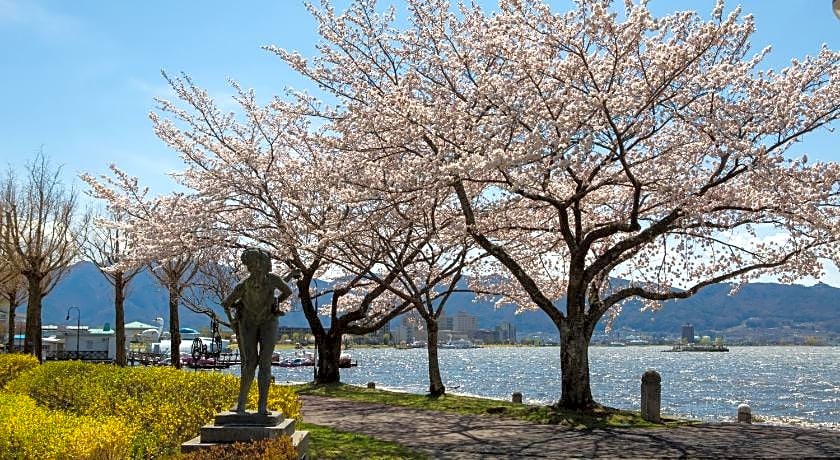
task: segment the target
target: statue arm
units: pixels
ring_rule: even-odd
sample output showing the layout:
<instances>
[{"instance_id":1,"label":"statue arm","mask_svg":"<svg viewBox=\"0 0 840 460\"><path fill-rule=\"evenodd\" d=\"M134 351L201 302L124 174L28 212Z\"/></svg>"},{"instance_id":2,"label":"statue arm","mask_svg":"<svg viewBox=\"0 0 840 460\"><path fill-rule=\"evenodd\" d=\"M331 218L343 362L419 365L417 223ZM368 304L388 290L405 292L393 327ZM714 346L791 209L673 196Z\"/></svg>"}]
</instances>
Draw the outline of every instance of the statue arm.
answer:
<instances>
[{"instance_id":1,"label":"statue arm","mask_svg":"<svg viewBox=\"0 0 840 460\"><path fill-rule=\"evenodd\" d=\"M242 295L243 286L243 282L239 282L236 286L231 293L229 293L227 297L223 300L222 299L221 305L225 308L229 308L234 305L237 301L241 299Z\"/></svg>"},{"instance_id":2,"label":"statue arm","mask_svg":"<svg viewBox=\"0 0 840 460\"><path fill-rule=\"evenodd\" d=\"M279 300L282 301L292 295L292 291L289 287L284 279L276 275L273 275L272 278L274 281L274 287L280 291Z\"/></svg>"}]
</instances>

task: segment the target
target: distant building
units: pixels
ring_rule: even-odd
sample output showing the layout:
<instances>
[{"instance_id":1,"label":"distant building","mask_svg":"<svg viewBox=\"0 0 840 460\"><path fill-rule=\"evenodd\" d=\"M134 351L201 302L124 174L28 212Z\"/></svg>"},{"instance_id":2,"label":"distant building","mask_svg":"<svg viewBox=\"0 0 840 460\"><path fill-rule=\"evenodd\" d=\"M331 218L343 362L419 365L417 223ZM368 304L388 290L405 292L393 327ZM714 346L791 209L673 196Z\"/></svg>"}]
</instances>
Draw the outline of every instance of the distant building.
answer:
<instances>
[{"instance_id":1,"label":"distant building","mask_svg":"<svg viewBox=\"0 0 840 460\"><path fill-rule=\"evenodd\" d=\"M502 321L496 326L495 330L497 334L499 344L500 343L509 343L511 344L516 343L516 329L514 325L506 321Z\"/></svg>"},{"instance_id":2,"label":"distant building","mask_svg":"<svg viewBox=\"0 0 840 460\"><path fill-rule=\"evenodd\" d=\"M3 348L7 342L8 336L7 329L8 331L8 307L0 307L0 348Z\"/></svg>"},{"instance_id":3,"label":"distant building","mask_svg":"<svg viewBox=\"0 0 840 460\"><path fill-rule=\"evenodd\" d=\"M480 329L475 332L472 338L477 344L484 344L499 343L499 336L497 330Z\"/></svg>"},{"instance_id":4,"label":"distant building","mask_svg":"<svg viewBox=\"0 0 840 460\"><path fill-rule=\"evenodd\" d=\"M345 336L345 340L351 340L355 344L381 344L386 342L385 334L391 335L390 323L386 323L384 326L372 332L361 335L353 335Z\"/></svg>"},{"instance_id":5,"label":"distant building","mask_svg":"<svg viewBox=\"0 0 840 460\"><path fill-rule=\"evenodd\" d=\"M12 350L22 351L23 349L25 333L25 315L21 316L17 315L14 322L12 342ZM3 341L2 343L4 347L8 342L8 318L1 328L6 332L3 335Z\"/></svg>"},{"instance_id":6,"label":"distant building","mask_svg":"<svg viewBox=\"0 0 840 460\"><path fill-rule=\"evenodd\" d=\"M684 343L695 343L695 337L694 326L688 322L687 324L683 325L681 329L681 341Z\"/></svg>"},{"instance_id":7,"label":"distant building","mask_svg":"<svg viewBox=\"0 0 840 460\"><path fill-rule=\"evenodd\" d=\"M418 327L421 320L417 317L409 315L404 315L397 326L390 328L390 332L393 343L397 344L402 343L411 343L417 340L425 340L425 333Z\"/></svg>"},{"instance_id":8,"label":"distant building","mask_svg":"<svg viewBox=\"0 0 840 460\"><path fill-rule=\"evenodd\" d=\"M477 324L477 317L473 315L470 315L465 312L461 311L454 318L452 331L461 333L470 338L478 329Z\"/></svg>"},{"instance_id":9,"label":"distant building","mask_svg":"<svg viewBox=\"0 0 840 460\"><path fill-rule=\"evenodd\" d=\"M42 349L46 359L75 359L105 361L111 361L115 359L116 351L116 339L115 332L107 322L103 328L92 328L85 326L46 325L42 326Z\"/></svg>"},{"instance_id":10,"label":"distant building","mask_svg":"<svg viewBox=\"0 0 840 460\"><path fill-rule=\"evenodd\" d=\"M157 326L137 321L133 321L124 324L124 330L127 343L128 342L158 342L160 335L160 331ZM150 331L145 334L142 334L146 331Z\"/></svg>"}]
</instances>

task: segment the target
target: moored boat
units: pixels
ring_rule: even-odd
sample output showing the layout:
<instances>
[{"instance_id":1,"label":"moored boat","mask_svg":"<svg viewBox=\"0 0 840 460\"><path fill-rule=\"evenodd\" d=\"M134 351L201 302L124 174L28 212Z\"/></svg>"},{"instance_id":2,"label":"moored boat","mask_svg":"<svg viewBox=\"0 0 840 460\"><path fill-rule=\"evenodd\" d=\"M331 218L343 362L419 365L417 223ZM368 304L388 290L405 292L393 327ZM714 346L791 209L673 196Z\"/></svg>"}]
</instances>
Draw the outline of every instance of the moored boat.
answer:
<instances>
[{"instance_id":1,"label":"moored boat","mask_svg":"<svg viewBox=\"0 0 840 460\"><path fill-rule=\"evenodd\" d=\"M451 340L445 343L438 344L438 348L445 349L461 349L478 348L469 340L461 338L455 340Z\"/></svg>"},{"instance_id":2,"label":"moored boat","mask_svg":"<svg viewBox=\"0 0 840 460\"><path fill-rule=\"evenodd\" d=\"M358 366L358 362L353 360L350 354L346 353L342 353L339 358L339 368L349 368Z\"/></svg>"},{"instance_id":3,"label":"moored boat","mask_svg":"<svg viewBox=\"0 0 840 460\"><path fill-rule=\"evenodd\" d=\"M315 361L314 354L311 352L303 350L297 350L294 357L289 357L280 359L279 355L275 354L276 359L272 359L272 364L281 367L292 367L315 366Z\"/></svg>"}]
</instances>

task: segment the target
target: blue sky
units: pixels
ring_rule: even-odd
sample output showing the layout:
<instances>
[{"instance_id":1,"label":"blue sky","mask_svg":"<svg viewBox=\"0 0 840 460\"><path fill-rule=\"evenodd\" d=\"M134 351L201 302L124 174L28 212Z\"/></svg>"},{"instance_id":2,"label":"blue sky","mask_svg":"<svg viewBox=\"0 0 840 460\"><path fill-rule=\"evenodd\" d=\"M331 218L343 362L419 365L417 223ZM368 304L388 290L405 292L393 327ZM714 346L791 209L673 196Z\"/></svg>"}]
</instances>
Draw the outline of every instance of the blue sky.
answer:
<instances>
[{"instance_id":1,"label":"blue sky","mask_svg":"<svg viewBox=\"0 0 840 460\"><path fill-rule=\"evenodd\" d=\"M2 66L0 93L0 164L8 163L17 170L42 147L54 164L62 164L68 181L74 181L78 172L105 173L111 161L153 187L154 192L165 193L172 189L165 173L180 168L179 158L154 136L147 114L155 105L153 98L172 96L160 73L163 68L170 73L185 72L222 101L232 94L226 79L234 78L247 88L254 88L263 99L282 92L285 87L306 88L306 83L260 46L270 44L312 55L317 36L314 22L300 0L258 0L235 2L218 0L148 1L136 2L95 0L0 0L0 62ZM836 50L840 44L840 21L832 14L829 0L743 0L744 11L754 13L759 27L752 43L757 50L770 43L774 50L765 65L780 69L793 58L815 53L823 42ZM840 155L830 133L819 133L795 149L807 153L810 158L840 161ZM652 0L651 5L658 14L680 9L697 9L706 15L713 8L714 0ZM568 1L554 1L555 9L567 9ZM738 3L728 2L727 11Z\"/></svg>"},{"instance_id":2,"label":"blue sky","mask_svg":"<svg viewBox=\"0 0 840 460\"><path fill-rule=\"evenodd\" d=\"M157 194L170 192L174 186L165 173L181 169L181 160L154 135L147 113L155 107L154 97L174 98L160 73L163 68L171 74L185 72L223 103L233 94L226 79L233 78L246 88L254 88L262 100L283 92L285 87L308 88L307 83L260 46L272 44L312 56L317 38L315 23L300 0L252 0L245 2L214 0L143 1L95 0L0 0L0 145L0 166L10 165L20 171L41 147L54 164L63 165L64 180L84 189L76 176L81 172L105 174L111 162L139 178ZM840 21L832 13L830 0L742 0L743 9L756 17L758 30L751 41L756 51L770 44L774 49L763 65L782 69L793 59L816 53L823 42L833 49L840 48ZM790 152L794 155L805 153L812 159L840 161L837 133L820 132L807 138ZM715 0L651 0L651 8L659 15L677 10L697 9L707 18ZM840 273L831 269L826 281L840 286ZM569 8L568 0L552 1L558 11ZM730 0L727 11L738 5Z\"/></svg>"},{"instance_id":3,"label":"blue sky","mask_svg":"<svg viewBox=\"0 0 840 460\"><path fill-rule=\"evenodd\" d=\"M154 191L166 193L170 186L165 173L180 167L179 157L155 137L147 113L155 107L154 97L169 98L171 94L160 73L162 68L171 73L186 72L216 95L231 94L226 78L235 78L267 95L281 91L285 84L303 84L275 58L259 47L271 43L306 51L312 49L314 26L301 2L253 0L246 9L228 1L74 1L0 0L0 61L2 65L0 92L0 158L19 168L42 147L54 164L63 164L69 181L79 172L105 173L111 161L153 185Z\"/></svg>"}]
</instances>

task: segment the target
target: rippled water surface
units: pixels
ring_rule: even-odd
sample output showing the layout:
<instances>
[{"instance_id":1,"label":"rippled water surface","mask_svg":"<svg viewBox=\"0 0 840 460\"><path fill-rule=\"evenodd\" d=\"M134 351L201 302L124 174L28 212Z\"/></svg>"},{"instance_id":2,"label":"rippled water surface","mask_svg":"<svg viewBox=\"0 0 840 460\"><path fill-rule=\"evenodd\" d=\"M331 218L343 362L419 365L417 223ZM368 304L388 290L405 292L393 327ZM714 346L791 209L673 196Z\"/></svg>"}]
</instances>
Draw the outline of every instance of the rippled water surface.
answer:
<instances>
[{"instance_id":1,"label":"rippled water surface","mask_svg":"<svg viewBox=\"0 0 840 460\"><path fill-rule=\"evenodd\" d=\"M770 421L800 422L840 427L840 347L731 347L729 353L662 353L666 346L639 347L591 347L590 366L593 396L598 402L613 407L638 410L640 401L640 379L645 369L654 369L662 375L662 413L710 421L734 420L738 403L748 403L754 414ZM509 400L512 392L520 391L528 403L550 404L560 398L559 347L489 347L473 349L444 349L439 351L441 370L448 392ZM427 358L425 349L405 349L380 348L350 350L359 367L341 370L341 380L346 383L363 385L371 380L379 387L423 394L428 388ZM311 381L313 370L309 368L273 368L277 381Z\"/></svg>"}]
</instances>

